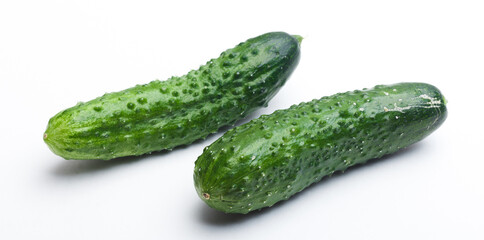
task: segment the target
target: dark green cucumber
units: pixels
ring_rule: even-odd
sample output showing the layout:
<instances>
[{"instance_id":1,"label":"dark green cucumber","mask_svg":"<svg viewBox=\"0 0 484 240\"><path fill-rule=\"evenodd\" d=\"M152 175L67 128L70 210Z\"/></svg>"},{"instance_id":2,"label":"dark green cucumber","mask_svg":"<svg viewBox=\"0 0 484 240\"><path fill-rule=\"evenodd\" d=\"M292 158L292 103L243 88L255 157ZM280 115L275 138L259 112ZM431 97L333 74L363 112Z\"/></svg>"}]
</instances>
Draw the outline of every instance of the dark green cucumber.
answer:
<instances>
[{"instance_id":1,"label":"dark green cucumber","mask_svg":"<svg viewBox=\"0 0 484 240\"><path fill-rule=\"evenodd\" d=\"M211 207L227 213L244 213L265 207L271 206L277 202L288 198L324 177L357 164L395 152L426 137L441 125L446 118L447 112L444 98L438 89L431 85L420 83L403 83L387 86L380 85L370 90L347 92L292 106L288 109L276 111L230 130L212 144L204 149L203 153L195 162L194 181L199 197Z\"/></svg>"},{"instance_id":2,"label":"dark green cucumber","mask_svg":"<svg viewBox=\"0 0 484 240\"><path fill-rule=\"evenodd\" d=\"M108 94L85 103L81 103L63 111L51 118L43 139L54 153L67 159L110 159L126 156L143 154L188 144L198 139L203 139L223 126L232 125L258 108L266 105L285 82L297 65L299 58L301 37L288 35L282 32L272 32L250 39L222 53L219 58L210 60L198 69L180 77L173 77L165 81L156 80L144 85L139 85L123 91Z\"/></svg>"}]
</instances>

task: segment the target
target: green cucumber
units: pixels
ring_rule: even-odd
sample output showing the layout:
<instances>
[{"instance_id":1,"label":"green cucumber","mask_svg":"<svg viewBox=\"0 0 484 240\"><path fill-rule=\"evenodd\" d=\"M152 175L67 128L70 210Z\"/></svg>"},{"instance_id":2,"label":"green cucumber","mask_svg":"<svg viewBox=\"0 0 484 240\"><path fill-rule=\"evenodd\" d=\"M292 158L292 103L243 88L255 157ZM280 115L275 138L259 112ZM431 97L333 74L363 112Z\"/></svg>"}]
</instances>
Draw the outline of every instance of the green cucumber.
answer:
<instances>
[{"instance_id":1,"label":"green cucumber","mask_svg":"<svg viewBox=\"0 0 484 240\"><path fill-rule=\"evenodd\" d=\"M349 167L398 151L426 137L440 126L446 118L447 114L444 98L438 89L425 83L402 83L393 85L380 85L368 90L341 93L293 106L285 110L279 110L232 129L205 149L195 163L194 176L195 187L199 197L211 207L227 213L244 213L270 206L297 193L326 176L338 171L343 171Z\"/></svg>"},{"instance_id":2,"label":"green cucumber","mask_svg":"<svg viewBox=\"0 0 484 240\"><path fill-rule=\"evenodd\" d=\"M110 93L85 103L81 103L59 113L50 119L44 135L44 141L54 153L66 159L102 159L107 160L119 157L145 154L191 143L196 140L205 138L222 127L233 124L258 108L266 105L282 86L296 67L300 56L300 42L302 38L298 36L292 36L282 32L271 32L248 40L222 53L218 59L212 59L198 69L180 77L173 77L165 81L154 81L118 92Z\"/></svg>"}]
</instances>

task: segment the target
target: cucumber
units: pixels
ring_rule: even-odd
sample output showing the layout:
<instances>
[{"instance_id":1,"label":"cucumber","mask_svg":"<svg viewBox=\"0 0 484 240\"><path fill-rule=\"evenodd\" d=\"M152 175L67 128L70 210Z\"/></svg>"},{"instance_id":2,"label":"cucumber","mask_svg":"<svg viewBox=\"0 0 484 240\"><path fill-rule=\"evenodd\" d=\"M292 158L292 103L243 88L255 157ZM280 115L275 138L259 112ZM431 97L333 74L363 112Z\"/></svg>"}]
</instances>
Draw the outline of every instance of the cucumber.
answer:
<instances>
[{"instance_id":1,"label":"cucumber","mask_svg":"<svg viewBox=\"0 0 484 240\"><path fill-rule=\"evenodd\" d=\"M88 102L82 103L60 112L49 120L47 128L43 136L45 142L54 153L66 159L100 159L107 160L125 156L140 155L188 144L199 139L203 139L223 126L232 125L260 107L265 106L283 85L299 62L301 37L273 31L248 40L224 52L216 59L212 59L198 69L180 77L173 77L165 81L156 80L144 85L139 85L119 92L109 93Z\"/></svg>"},{"instance_id":2,"label":"cucumber","mask_svg":"<svg viewBox=\"0 0 484 240\"><path fill-rule=\"evenodd\" d=\"M279 110L227 131L224 135L204 150L195 163L194 176L194 184L199 197L211 207L227 213L244 213L270 206L295 194L312 184L334 173L402 149L426 137L440 126L446 118L447 114L444 97L436 87L423 83L401 83L393 85L379 85L374 88L342 93L293 106L285 110Z\"/></svg>"}]
</instances>

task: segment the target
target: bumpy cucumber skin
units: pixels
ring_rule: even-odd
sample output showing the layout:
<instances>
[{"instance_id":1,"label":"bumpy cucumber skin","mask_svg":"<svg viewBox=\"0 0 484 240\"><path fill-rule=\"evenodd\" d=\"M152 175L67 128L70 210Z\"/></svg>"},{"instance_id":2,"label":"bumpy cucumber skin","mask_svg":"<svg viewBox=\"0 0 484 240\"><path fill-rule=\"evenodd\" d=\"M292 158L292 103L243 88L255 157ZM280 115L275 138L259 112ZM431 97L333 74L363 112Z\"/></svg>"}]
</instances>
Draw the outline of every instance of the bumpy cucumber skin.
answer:
<instances>
[{"instance_id":1,"label":"bumpy cucumber skin","mask_svg":"<svg viewBox=\"0 0 484 240\"><path fill-rule=\"evenodd\" d=\"M211 207L227 213L245 213L265 207L271 206L277 202L288 198L324 177L358 164L398 151L424 138L440 126L446 118L447 112L444 98L438 89L431 85L420 83L401 83L387 86L380 85L370 90L347 92L292 106L288 109L276 111L230 130L203 151L195 163L194 178L195 187L201 199Z\"/></svg>"},{"instance_id":2,"label":"bumpy cucumber skin","mask_svg":"<svg viewBox=\"0 0 484 240\"><path fill-rule=\"evenodd\" d=\"M267 105L268 101L272 98L286 81L297 65L300 54L300 36L292 36L282 32L271 32L248 40L222 53L219 58L210 60L207 64L180 77L173 77L165 81L156 80L144 85L139 85L123 91L108 94L85 103L81 103L63 111L51 118L43 139L54 153L66 159L102 159L107 160L119 157L143 154L189 144L196 140L205 138L210 134L215 132L221 127L233 124L258 108Z\"/></svg>"}]
</instances>

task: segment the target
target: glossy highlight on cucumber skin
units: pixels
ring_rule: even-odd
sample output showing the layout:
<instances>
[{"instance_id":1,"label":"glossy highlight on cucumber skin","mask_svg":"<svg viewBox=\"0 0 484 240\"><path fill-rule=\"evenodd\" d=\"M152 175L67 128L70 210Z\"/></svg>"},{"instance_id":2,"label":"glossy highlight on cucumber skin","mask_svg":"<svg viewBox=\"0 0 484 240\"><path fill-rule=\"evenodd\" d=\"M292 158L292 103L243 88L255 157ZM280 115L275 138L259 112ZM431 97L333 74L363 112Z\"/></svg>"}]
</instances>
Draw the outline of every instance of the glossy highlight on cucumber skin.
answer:
<instances>
[{"instance_id":1,"label":"glossy highlight on cucumber skin","mask_svg":"<svg viewBox=\"0 0 484 240\"><path fill-rule=\"evenodd\" d=\"M292 36L282 32L271 32L251 39L223 52L218 58L212 59L198 69L180 77L173 77L165 81L154 81L118 92L108 93L96 99L75 106L60 112L50 119L43 138L46 143L54 153L66 159L101 159L106 160L126 156L140 155L188 144L199 139L203 139L223 126L231 125L262 106L266 106L268 102L284 84L298 64L300 52L300 36Z\"/></svg>"},{"instance_id":2,"label":"glossy highlight on cucumber skin","mask_svg":"<svg viewBox=\"0 0 484 240\"><path fill-rule=\"evenodd\" d=\"M397 151L423 139L437 129L445 120L447 115L446 102L440 91L434 86L423 83L401 83L392 85L380 85L370 89L341 93L293 106L288 109L276 111L270 115L266 115L230 130L212 144L206 148L195 164L194 175L195 188L200 198L212 208L228 213L244 213L271 206L280 201L285 200L326 176L358 164L363 164L368 161Z\"/></svg>"}]
</instances>

